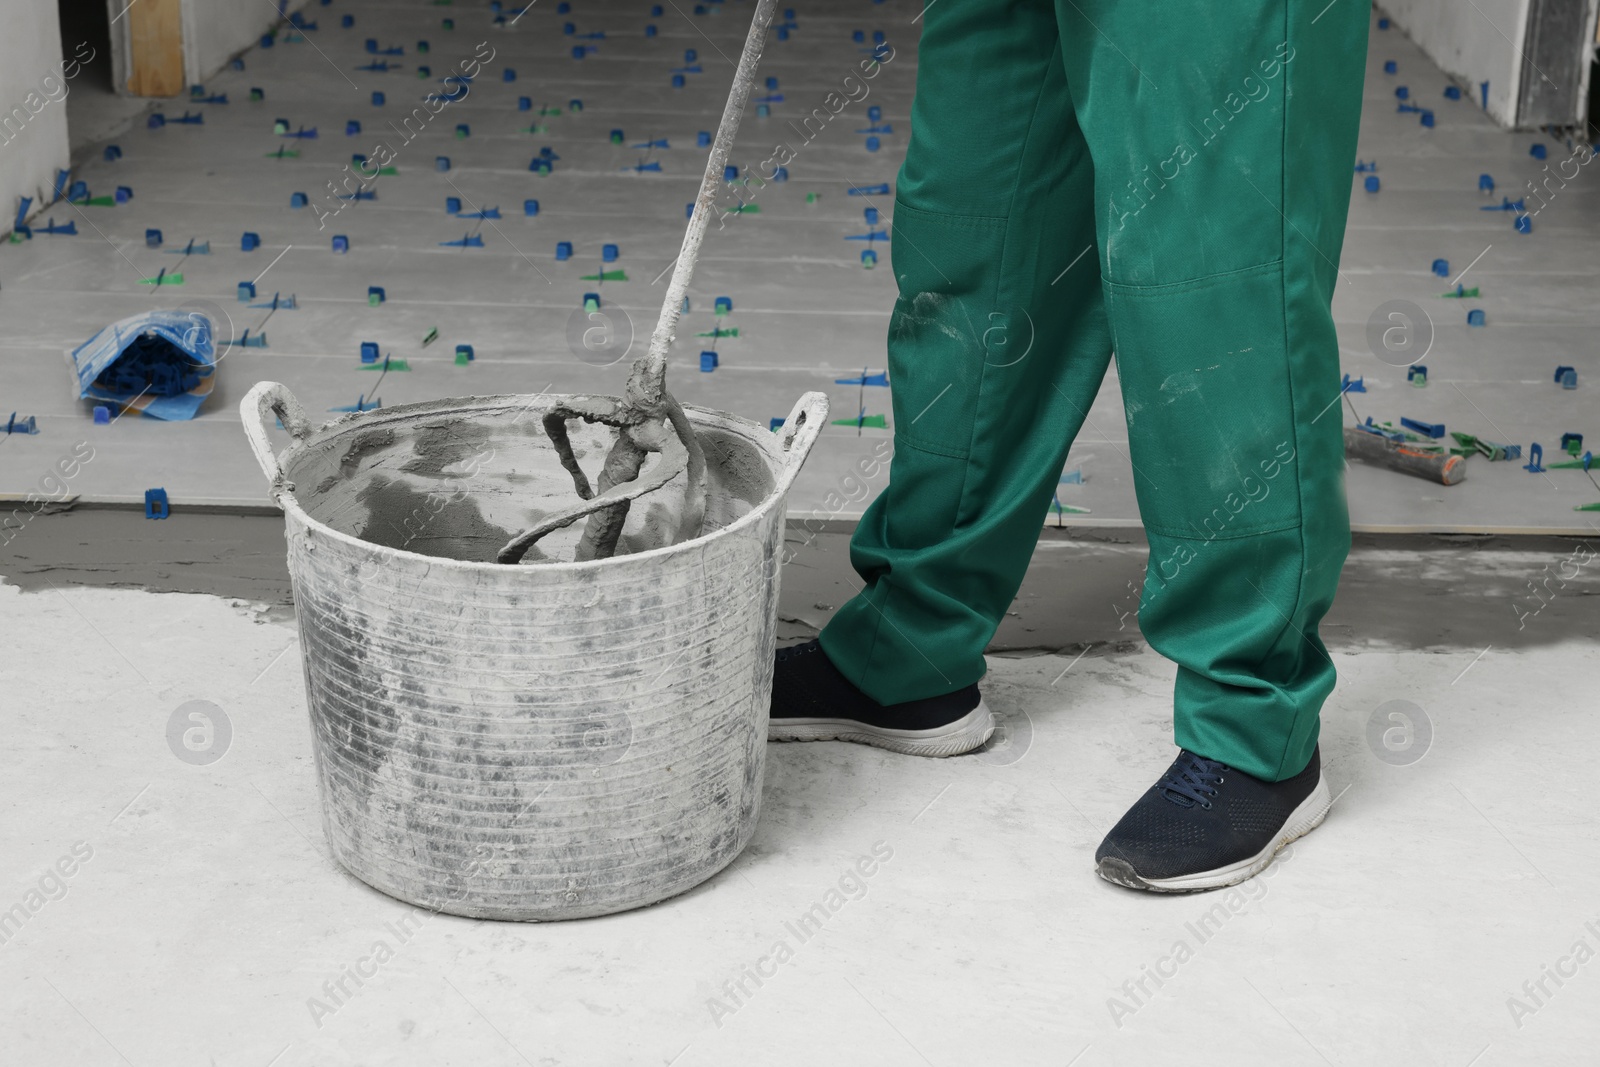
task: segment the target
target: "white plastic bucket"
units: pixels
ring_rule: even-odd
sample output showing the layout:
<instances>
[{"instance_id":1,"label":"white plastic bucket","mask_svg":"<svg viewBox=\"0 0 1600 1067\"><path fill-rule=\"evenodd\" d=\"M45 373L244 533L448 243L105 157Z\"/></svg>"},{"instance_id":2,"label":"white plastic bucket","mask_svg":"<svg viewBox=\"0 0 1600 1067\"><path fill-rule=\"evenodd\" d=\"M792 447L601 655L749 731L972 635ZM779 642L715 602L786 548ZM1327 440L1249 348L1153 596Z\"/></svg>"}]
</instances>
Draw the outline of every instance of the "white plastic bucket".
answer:
<instances>
[{"instance_id":1,"label":"white plastic bucket","mask_svg":"<svg viewBox=\"0 0 1600 1067\"><path fill-rule=\"evenodd\" d=\"M511 536L576 498L540 423L560 397L499 396L435 401L350 415L314 430L285 386L265 381L241 402L246 434L283 510L326 833L338 861L369 885L419 906L483 919L550 920L594 916L647 905L697 886L739 855L755 828L762 784L786 494L828 415L822 393L803 396L779 432L718 411L686 409L708 457L707 515L702 535L682 543L591 562L494 563L494 552ZM622 545L638 544L675 497L675 483L635 503ZM611 439L610 431L574 423L572 440L579 457L594 465ZM275 456L266 430L275 412L293 441ZM567 544L552 534L539 549L556 553Z\"/></svg>"}]
</instances>

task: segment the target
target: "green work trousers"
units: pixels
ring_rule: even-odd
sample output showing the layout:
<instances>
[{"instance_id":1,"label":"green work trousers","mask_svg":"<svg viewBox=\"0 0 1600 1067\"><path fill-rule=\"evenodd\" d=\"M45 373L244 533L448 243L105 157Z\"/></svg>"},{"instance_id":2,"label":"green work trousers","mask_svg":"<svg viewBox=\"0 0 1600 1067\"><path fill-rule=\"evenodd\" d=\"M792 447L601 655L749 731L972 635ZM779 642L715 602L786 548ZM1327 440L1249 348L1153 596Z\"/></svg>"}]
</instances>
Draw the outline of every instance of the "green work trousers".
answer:
<instances>
[{"instance_id":1,"label":"green work trousers","mask_svg":"<svg viewBox=\"0 0 1600 1067\"><path fill-rule=\"evenodd\" d=\"M1178 665L1173 712L1178 744L1270 782L1290 777L1307 765L1336 672L1316 629L1332 600L1350 539L1344 494L1338 349L1330 310L1350 193L1371 7L1365 0L1235 0L1157 5L1119 0L936 0L925 8L909 152L899 175L893 214L892 261L899 291L887 338L896 442L889 485L867 511L852 542L852 562L866 584L820 635L825 652L846 676L880 703L897 703L965 688L985 674L983 651L1019 588L1067 456L1115 352L1135 488L1151 551L1137 617L1149 643ZM1106 612L1110 605L1063 602L1058 610ZM1092 426L1093 433L1115 443L1115 426Z\"/></svg>"}]
</instances>

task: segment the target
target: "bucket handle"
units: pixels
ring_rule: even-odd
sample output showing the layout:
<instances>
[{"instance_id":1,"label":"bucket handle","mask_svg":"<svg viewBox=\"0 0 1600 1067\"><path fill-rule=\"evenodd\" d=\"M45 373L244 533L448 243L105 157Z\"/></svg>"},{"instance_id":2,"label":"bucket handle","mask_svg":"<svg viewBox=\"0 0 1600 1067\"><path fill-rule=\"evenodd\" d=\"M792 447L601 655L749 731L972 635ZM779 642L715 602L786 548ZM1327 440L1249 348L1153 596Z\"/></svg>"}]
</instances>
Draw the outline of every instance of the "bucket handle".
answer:
<instances>
[{"instance_id":1,"label":"bucket handle","mask_svg":"<svg viewBox=\"0 0 1600 1067\"><path fill-rule=\"evenodd\" d=\"M269 415L275 416L297 442L305 440L313 430L304 408L286 386L276 382L264 381L254 386L240 402L240 411L245 434L257 461L270 483L270 491L276 501L281 492L294 490L293 484L288 482L267 435L267 419Z\"/></svg>"},{"instance_id":2,"label":"bucket handle","mask_svg":"<svg viewBox=\"0 0 1600 1067\"><path fill-rule=\"evenodd\" d=\"M779 428L780 444L788 462L779 478L778 492L786 491L796 477L827 420L829 405L825 393L814 391L803 394Z\"/></svg>"}]
</instances>

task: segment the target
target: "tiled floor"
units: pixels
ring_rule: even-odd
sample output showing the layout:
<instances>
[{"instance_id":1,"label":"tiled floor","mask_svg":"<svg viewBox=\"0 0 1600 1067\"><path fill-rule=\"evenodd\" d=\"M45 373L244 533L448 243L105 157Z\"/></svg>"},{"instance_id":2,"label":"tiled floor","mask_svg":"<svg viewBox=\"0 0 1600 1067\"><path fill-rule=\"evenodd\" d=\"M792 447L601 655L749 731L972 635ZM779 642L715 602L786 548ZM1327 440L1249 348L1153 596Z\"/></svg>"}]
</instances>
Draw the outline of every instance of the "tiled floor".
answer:
<instances>
[{"instance_id":1,"label":"tiled floor","mask_svg":"<svg viewBox=\"0 0 1600 1067\"><path fill-rule=\"evenodd\" d=\"M395 7L342 1L306 9L319 29L246 54L244 72L224 71L204 86L228 105L166 103L166 115L203 114L205 124L131 128L112 137L125 156L111 164L90 144L75 173L98 195L126 183L136 198L115 209L53 205L46 214L77 221L79 233L0 248L0 392L8 409L38 416L41 434L9 441L0 490L23 493L78 439L107 445L69 488L87 499L137 501L148 486L165 486L176 505L264 503L264 486L238 431L237 400L259 379L283 380L317 413L371 396L378 375L360 367L358 345L368 339L412 368L386 377L377 391L386 406L448 395L500 392L620 392L627 362L598 367L575 357L569 341L584 292L599 291L616 327L643 342L653 324L703 158L695 134L714 128L750 8L746 1L711 7L703 16L686 7L582 3L568 15L540 5L498 27L484 5ZM1503 195L1545 172L1528 150L1541 142L1558 163L1569 149L1548 136L1497 131L1469 101L1444 99L1446 80L1397 30L1373 31L1360 158L1378 162L1381 192L1355 191L1335 310L1344 368L1367 386L1350 398L1361 415L1396 421L1403 415L1555 454L1563 432L1600 433L1589 391L1600 375L1592 344L1593 238L1600 226L1595 180L1583 167L1519 235L1508 212L1480 212L1479 173L1492 173ZM761 72L779 80L769 116L747 115L734 156L743 168L761 162L870 50L877 29L896 47L861 102L848 107L789 164L790 181L745 194L761 212L735 216L708 240L672 361L671 384L683 399L767 422L810 388L829 392L836 418L890 414L887 390L834 384L883 367L883 337L895 287L886 263L868 272L859 263L868 206L892 227L892 197L848 192L893 181L904 149L916 66L916 4L829 1L799 8L787 40L771 42ZM270 347L230 350L200 418L183 426L130 419L97 429L69 390L60 355L109 322L153 306L182 306L212 314L222 338L265 332ZM1473 461L1467 483L1448 489L1358 465L1348 475L1356 525L1374 529L1589 531L1591 516L1572 508L1600 497L1580 470L1530 474L1517 464ZM1082 525L1137 523L1114 370L1067 465L1086 479L1060 491ZM833 491L889 431L831 426L790 499L793 513L852 517L881 486L839 506ZM1432 325L1426 390L1406 385L1406 371L1374 357L1368 322L1392 299L1410 300ZM315 211L288 207L293 191L328 203L352 153L373 153L379 140L395 141L397 173L376 179L374 200L351 203L319 227ZM470 91L407 143L394 130L441 75L491 48L494 55ZM192 237L212 250L183 261L183 287L144 286ZM236 300L236 283L254 278L262 296L295 294L297 310L249 309ZM604 243L617 243L628 281L589 282ZM704 334L721 325L741 332L715 341L722 363L713 374L698 371ZM500 221L464 222L445 214L452 195L471 208L499 206ZM1399 84L1437 117L1431 130L1396 109ZM529 172L529 161L547 144L560 158L548 178ZM1480 301L1439 299L1456 278L1482 289ZM1564 392L1552 380L1557 364L1576 366L1581 388ZM278 117L319 134L314 141L274 136ZM882 107L880 150L866 150L870 106ZM698 54L683 89L669 87L689 48ZM709 312L715 295L731 296L735 313L719 320ZM381 59L364 51L368 38L406 53ZM475 230L484 248L441 247ZM456 344L473 344L476 362L455 366ZM166 249L146 248L145 229L161 229ZM562 115L517 111L519 96ZM239 251L245 230L261 235L257 251ZM384 306L367 306L370 285L386 288ZM570 56L575 40L598 47L581 61ZM556 242L572 241L574 258L555 261ZM1469 309L1486 311L1486 327L1466 326ZM351 241L347 255L330 251L335 233ZM1429 272L1436 258L1448 260L1447 278ZM664 138L670 149L631 149ZM299 158L264 159L282 147Z\"/></svg>"}]
</instances>

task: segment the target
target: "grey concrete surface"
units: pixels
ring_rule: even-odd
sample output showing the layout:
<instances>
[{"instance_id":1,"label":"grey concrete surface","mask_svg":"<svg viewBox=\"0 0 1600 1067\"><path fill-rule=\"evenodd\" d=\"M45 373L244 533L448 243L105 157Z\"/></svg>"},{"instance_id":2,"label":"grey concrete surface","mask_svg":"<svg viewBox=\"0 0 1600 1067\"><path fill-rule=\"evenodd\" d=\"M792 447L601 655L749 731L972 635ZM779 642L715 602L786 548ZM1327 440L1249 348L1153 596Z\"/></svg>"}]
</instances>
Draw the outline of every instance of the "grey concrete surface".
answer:
<instances>
[{"instance_id":1,"label":"grey concrete surface","mask_svg":"<svg viewBox=\"0 0 1600 1067\"><path fill-rule=\"evenodd\" d=\"M1099 837L1170 759L1170 664L1110 624L1120 565L1105 545L1042 548L1077 554L1078 594L1055 607L1062 650L993 657L985 689L1004 726L986 751L945 761L921 760L841 743L772 746L757 838L732 866L689 894L641 911L571 924L514 925L414 913L337 870L325 844L293 621L261 601L72 584L67 570L0 587L9 772L0 779L0 915L13 906L0 948L0 997L8 1006L7 1063L270 1065L603 1064L1136 1064L1180 1058L1202 1063L1487 1065L1585 1061L1600 994L1590 960L1600 939L1594 893L1596 817L1586 782L1596 735L1595 565L1580 568L1521 629L1506 597L1570 553L1531 552L1523 565L1476 547L1394 557L1344 588L1329 639L1341 682L1323 713L1322 752L1336 800L1330 819L1240 892L1155 898L1101 883L1090 864ZM221 758L200 766L169 736L175 713L206 700ZM789 568L788 595L835 595ZM870 878L846 873L877 849Z\"/></svg>"}]
</instances>

